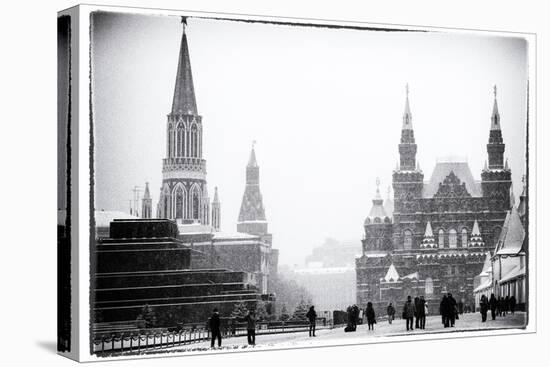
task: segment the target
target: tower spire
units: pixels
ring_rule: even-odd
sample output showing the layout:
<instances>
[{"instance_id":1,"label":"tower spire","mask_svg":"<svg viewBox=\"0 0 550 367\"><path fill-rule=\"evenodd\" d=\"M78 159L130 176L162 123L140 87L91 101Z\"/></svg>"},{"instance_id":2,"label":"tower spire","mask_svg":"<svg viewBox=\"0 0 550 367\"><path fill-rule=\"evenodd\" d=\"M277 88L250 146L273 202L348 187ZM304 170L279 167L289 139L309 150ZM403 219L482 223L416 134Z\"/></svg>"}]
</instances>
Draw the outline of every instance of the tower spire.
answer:
<instances>
[{"instance_id":1,"label":"tower spire","mask_svg":"<svg viewBox=\"0 0 550 367\"><path fill-rule=\"evenodd\" d=\"M178 114L197 115L197 109L193 82L191 68L186 31L187 22L186 17L182 17L182 22L183 28L180 49L178 67L176 78L172 108L171 114Z\"/></svg>"},{"instance_id":2,"label":"tower spire","mask_svg":"<svg viewBox=\"0 0 550 367\"><path fill-rule=\"evenodd\" d=\"M152 218L152 201L149 188L149 182L146 182L146 184L143 198L142 199L142 218L148 219Z\"/></svg>"},{"instance_id":3,"label":"tower spire","mask_svg":"<svg viewBox=\"0 0 550 367\"><path fill-rule=\"evenodd\" d=\"M404 112L403 117L403 121L402 130L412 130L412 114L410 109L409 96L409 85L407 82L406 87L406 99Z\"/></svg>"},{"instance_id":4,"label":"tower spire","mask_svg":"<svg viewBox=\"0 0 550 367\"><path fill-rule=\"evenodd\" d=\"M489 137L489 141L487 145L488 158L488 167L490 170L497 169L504 169L504 159L503 155L505 150L505 146L503 142L502 133L500 123L500 116L498 111L497 98L497 91L496 84L493 88L494 97L494 101L493 110L491 117L491 124Z\"/></svg>"},{"instance_id":5,"label":"tower spire","mask_svg":"<svg viewBox=\"0 0 550 367\"><path fill-rule=\"evenodd\" d=\"M414 171L416 167L416 157L417 147L415 142L414 133L412 126L412 116L409 103L409 87L407 83L406 88L406 97L405 110L403 116L403 121L401 133L401 138L399 146L400 160L399 170Z\"/></svg>"},{"instance_id":6,"label":"tower spire","mask_svg":"<svg viewBox=\"0 0 550 367\"><path fill-rule=\"evenodd\" d=\"M213 229L216 231L219 231L221 226L221 209L218 193L218 189L219 188L215 187L215 192L211 207L212 212L211 215L212 221L211 219Z\"/></svg>"},{"instance_id":7,"label":"tower spire","mask_svg":"<svg viewBox=\"0 0 550 367\"><path fill-rule=\"evenodd\" d=\"M257 164L254 147L255 142L254 140L252 147L249 160L246 169L246 185L244 194L242 199L237 226L237 232L246 233L263 236L268 234L267 230L268 224L266 220L265 212L259 183L259 165Z\"/></svg>"},{"instance_id":8,"label":"tower spire","mask_svg":"<svg viewBox=\"0 0 550 367\"><path fill-rule=\"evenodd\" d=\"M500 124L500 117L498 109L497 96L497 87L495 84L493 88L494 100L493 109L491 117L491 130L499 130L501 129Z\"/></svg>"},{"instance_id":9,"label":"tower spire","mask_svg":"<svg viewBox=\"0 0 550 367\"><path fill-rule=\"evenodd\" d=\"M248 163L247 167L258 167L257 160L256 161L255 149L256 141L255 139L252 143L252 147Z\"/></svg>"}]
</instances>

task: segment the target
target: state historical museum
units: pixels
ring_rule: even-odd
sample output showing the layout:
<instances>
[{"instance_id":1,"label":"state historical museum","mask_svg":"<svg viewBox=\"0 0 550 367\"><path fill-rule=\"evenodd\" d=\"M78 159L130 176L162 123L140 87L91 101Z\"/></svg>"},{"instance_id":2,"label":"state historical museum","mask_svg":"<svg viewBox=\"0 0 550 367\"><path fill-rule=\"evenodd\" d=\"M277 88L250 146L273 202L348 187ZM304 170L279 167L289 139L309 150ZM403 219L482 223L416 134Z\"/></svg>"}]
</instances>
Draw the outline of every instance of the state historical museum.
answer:
<instances>
[{"instance_id":1,"label":"state historical museum","mask_svg":"<svg viewBox=\"0 0 550 367\"><path fill-rule=\"evenodd\" d=\"M399 164L393 172L393 201L388 197L385 203L377 189L372 208L364 223L365 236L362 242L362 256L356 259L357 291L357 304L364 308L369 300L383 314L389 301L400 307L408 295L425 297L429 305L431 315L437 312L442 293L451 292L457 301L461 300L466 305L474 306L473 288L474 277L480 273L486 256L493 251L497 242L507 213L513 204L511 197L511 171L504 159L505 146L502 137L495 87L495 96L487 146L488 159L481 173L481 181L475 181L466 161L438 161L429 180L424 182L424 175L416 160L417 147L415 140L407 87L407 95L399 146Z\"/></svg>"}]
</instances>

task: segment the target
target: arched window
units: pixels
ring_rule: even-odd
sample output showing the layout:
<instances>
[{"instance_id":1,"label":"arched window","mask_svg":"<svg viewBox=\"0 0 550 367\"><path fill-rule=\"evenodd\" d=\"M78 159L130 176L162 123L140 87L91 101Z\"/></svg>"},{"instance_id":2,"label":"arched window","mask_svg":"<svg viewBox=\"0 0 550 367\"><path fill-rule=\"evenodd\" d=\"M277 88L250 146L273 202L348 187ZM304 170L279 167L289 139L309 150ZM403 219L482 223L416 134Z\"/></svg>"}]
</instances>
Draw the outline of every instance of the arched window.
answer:
<instances>
[{"instance_id":1,"label":"arched window","mask_svg":"<svg viewBox=\"0 0 550 367\"><path fill-rule=\"evenodd\" d=\"M457 248L457 232L455 229L451 229L450 231L449 229L449 247L452 248Z\"/></svg>"},{"instance_id":2,"label":"arched window","mask_svg":"<svg viewBox=\"0 0 550 367\"><path fill-rule=\"evenodd\" d=\"M468 239L468 230L465 228L463 228L461 232L461 247L467 247Z\"/></svg>"},{"instance_id":3,"label":"arched window","mask_svg":"<svg viewBox=\"0 0 550 367\"><path fill-rule=\"evenodd\" d=\"M186 145L185 147L186 157L189 157L190 155L190 144L191 146L190 138L190 134L188 129L186 129Z\"/></svg>"},{"instance_id":4,"label":"arched window","mask_svg":"<svg viewBox=\"0 0 550 367\"><path fill-rule=\"evenodd\" d=\"M179 186L176 190L175 201L176 199L175 207L176 211L175 216L176 219L183 219L184 217L183 209L184 207L184 195L183 190L181 186Z\"/></svg>"},{"instance_id":5,"label":"arched window","mask_svg":"<svg viewBox=\"0 0 550 367\"><path fill-rule=\"evenodd\" d=\"M177 130L177 157L179 157L183 156L184 137L183 126L182 124L179 124Z\"/></svg>"},{"instance_id":6,"label":"arched window","mask_svg":"<svg viewBox=\"0 0 550 367\"><path fill-rule=\"evenodd\" d=\"M199 219L199 217L200 209L199 211L200 201L199 194L196 189L193 193L193 199L192 197L193 205L193 210L192 215L193 213L193 219Z\"/></svg>"},{"instance_id":7,"label":"arched window","mask_svg":"<svg viewBox=\"0 0 550 367\"><path fill-rule=\"evenodd\" d=\"M412 232L409 230L405 230L404 233L404 248L405 250L409 250L412 249L412 241L413 243Z\"/></svg>"},{"instance_id":8,"label":"arched window","mask_svg":"<svg viewBox=\"0 0 550 367\"><path fill-rule=\"evenodd\" d=\"M197 133L197 128L195 124L192 127L191 139L192 143L192 152L191 156L193 157L197 157L197 149L198 145L197 142L198 138Z\"/></svg>"},{"instance_id":9,"label":"arched window","mask_svg":"<svg viewBox=\"0 0 550 367\"><path fill-rule=\"evenodd\" d=\"M433 282L432 278L429 277L425 279L425 294L428 295L432 295L433 293Z\"/></svg>"},{"instance_id":10,"label":"arched window","mask_svg":"<svg viewBox=\"0 0 550 367\"><path fill-rule=\"evenodd\" d=\"M438 234L438 244L440 248L442 248L444 247L444 243L445 233L443 229L439 229Z\"/></svg>"}]
</instances>

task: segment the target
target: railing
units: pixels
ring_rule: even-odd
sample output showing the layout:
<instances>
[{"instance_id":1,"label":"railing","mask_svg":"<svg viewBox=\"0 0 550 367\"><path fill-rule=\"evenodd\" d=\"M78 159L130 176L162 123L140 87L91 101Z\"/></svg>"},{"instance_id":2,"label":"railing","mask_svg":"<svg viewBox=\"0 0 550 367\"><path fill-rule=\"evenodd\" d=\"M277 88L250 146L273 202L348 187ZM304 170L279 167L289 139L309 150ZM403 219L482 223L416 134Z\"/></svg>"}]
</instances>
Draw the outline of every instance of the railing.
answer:
<instances>
[{"instance_id":1,"label":"railing","mask_svg":"<svg viewBox=\"0 0 550 367\"><path fill-rule=\"evenodd\" d=\"M99 355L134 353L139 353L145 350L164 349L179 346L193 344L210 340L210 330L205 327L195 327L188 329L184 329L177 331L170 331L167 329L149 329L136 332L121 332L109 334L96 333L93 343L93 352ZM261 322L257 324L256 335L263 335L302 332L308 331L309 327L309 322ZM247 336L246 323L237 323L223 328L222 329L222 337L226 338ZM316 324L316 330L333 328L332 323L319 319Z\"/></svg>"}]
</instances>

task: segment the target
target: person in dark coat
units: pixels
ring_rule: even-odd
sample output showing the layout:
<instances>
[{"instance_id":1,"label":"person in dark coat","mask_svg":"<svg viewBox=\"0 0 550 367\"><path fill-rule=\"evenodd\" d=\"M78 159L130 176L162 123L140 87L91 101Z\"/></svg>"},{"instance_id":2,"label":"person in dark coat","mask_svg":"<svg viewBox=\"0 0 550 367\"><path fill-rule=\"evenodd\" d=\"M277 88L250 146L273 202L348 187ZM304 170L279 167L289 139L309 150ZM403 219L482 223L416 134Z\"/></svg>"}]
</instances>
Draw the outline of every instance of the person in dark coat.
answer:
<instances>
[{"instance_id":1,"label":"person in dark coat","mask_svg":"<svg viewBox=\"0 0 550 367\"><path fill-rule=\"evenodd\" d=\"M489 303L486 296L484 295L482 295L480 301L480 311L482 318L482 322L486 322L489 305Z\"/></svg>"},{"instance_id":2,"label":"person in dark coat","mask_svg":"<svg viewBox=\"0 0 550 367\"><path fill-rule=\"evenodd\" d=\"M449 294L444 294L442 300L440 304L440 311L442 318L442 322L445 328L451 326L452 305L452 301L449 296Z\"/></svg>"},{"instance_id":3,"label":"person in dark coat","mask_svg":"<svg viewBox=\"0 0 550 367\"><path fill-rule=\"evenodd\" d=\"M249 345L255 345L256 318L255 314L253 311L249 311L248 314L241 320L247 323L247 340Z\"/></svg>"},{"instance_id":4,"label":"person in dark coat","mask_svg":"<svg viewBox=\"0 0 550 367\"><path fill-rule=\"evenodd\" d=\"M516 300L515 296L512 295L510 298L510 311L513 315L515 312L516 304Z\"/></svg>"},{"instance_id":5,"label":"person in dark coat","mask_svg":"<svg viewBox=\"0 0 550 367\"><path fill-rule=\"evenodd\" d=\"M311 337L315 337L315 331L316 321L317 315L315 309L314 311L314 306L310 306L309 310L306 315L306 316L309 321L309 336Z\"/></svg>"},{"instance_id":6,"label":"person in dark coat","mask_svg":"<svg viewBox=\"0 0 550 367\"><path fill-rule=\"evenodd\" d=\"M416 308L417 320L419 320L419 328L421 329L425 329L426 317L426 302L423 296L420 296L419 299L418 303L418 307Z\"/></svg>"},{"instance_id":7,"label":"person in dark coat","mask_svg":"<svg viewBox=\"0 0 550 367\"><path fill-rule=\"evenodd\" d=\"M368 302L367 305L366 311L365 311L369 330L374 330L374 325L376 322L375 312L373 306L371 302Z\"/></svg>"},{"instance_id":8,"label":"person in dark coat","mask_svg":"<svg viewBox=\"0 0 550 367\"><path fill-rule=\"evenodd\" d=\"M492 293L489 300L489 308L490 306L492 320L495 320L497 308L497 300L494 294L495 293Z\"/></svg>"},{"instance_id":9,"label":"person in dark coat","mask_svg":"<svg viewBox=\"0 0 550 367\"><path fill-rule=\"evenodd\" d=\"M419 325L419 311L420 307L419 302L420 302L420 298L418 296L414 298L415 314L415 327L416 329L420 328Z\"/></svg>"},{"instance_id":10,"label":"person in dark coat","mask_svg":"<svg viewBox=\"0 0 550 367\"><path fill-rule=\"evenodd\" d=\"M415 309L414 304L412 301L411 296L408 296L403 308L403 318L406 319L406 323L407 331L412 331L413 329L413 321L415 313Z\"/></svg>"},{"instance_id":11,"label":"person in dark coat","mask_svg":"<svg viewBox=\"0 0 550 367\"><path fill-rule=\"evenodd\" d=\"M447 297L448 299L449 304L448 311L448 315L451 327L454 327L455 321L457 317L458 311L457 303L451 293L448 293Z\"/></svg>"},{"instance_id":12,"label":"person in dark coat","mask_svg":"<svg viewBox=\"0 0 550 367\"><path fill-rule=\"evenodd\" d=\"M503 300L502 296L499 296L497 300L497 315L502 318L504 309Z\"/></svg>"},{"instance_id":13,"label":"person in dark coat","mask_svg":"<svg viewBox=\"0 0 550 367\"><path fill-rule=\"evenodd\" d=\"M395 309L392 304L391 301L387 307L387 312L389 324L392 324L392 322L395 317Z\"/></svg>"},{"instance_id":14,"label":"person in dark coat","mask_svg":"<svg viewBox=\"0 0 550 367\"><path fill-rule=\"evenodd\" d=\"M221 325L220 317L217 309L215 308L214 308L212 316L210 318L209 322L209 326L211 334L211 348L214 348L216 337L218 340L218 347L221 347L222 339L220 327Z\"/></svg>"}]
</instances>

